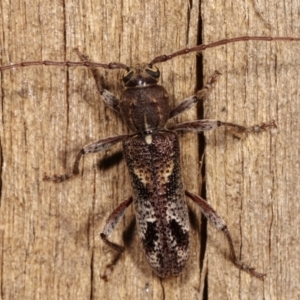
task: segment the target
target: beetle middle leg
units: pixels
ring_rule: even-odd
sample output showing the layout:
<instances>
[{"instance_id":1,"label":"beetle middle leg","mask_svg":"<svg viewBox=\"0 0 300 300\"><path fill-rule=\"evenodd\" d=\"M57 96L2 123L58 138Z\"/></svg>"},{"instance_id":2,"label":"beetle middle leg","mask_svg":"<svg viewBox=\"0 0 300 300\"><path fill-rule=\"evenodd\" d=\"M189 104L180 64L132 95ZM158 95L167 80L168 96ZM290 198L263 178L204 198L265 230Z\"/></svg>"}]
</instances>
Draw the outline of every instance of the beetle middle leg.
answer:
<instances>
[{"instance_id":1,"label":"beetle middle leg","mask_svg":"<svg viewBox=\"0 0 300 300\"><path fill-rule=\"evenodd\" d=\"M200 132L209 130L214 129L218 127L224 126L231 129L234 133L238 134L255 132L257 133L268 129L269 128L275 128L277 127L275 121L273 120L269 122L247 127L248 126L244 126L233 123L227 122L225 122L218 120L200 119L202 120L197 120L185 122L173 125L173 126L168 127L169 130L173 130L177 131L184 130L189 131Z\"/></svg>"},{"instance_id":2,"label":"beetle middle leg","mask_svg":"<svg viewBox=\"0 0 300 300\"><path fill-rule=\"evenodd\" d=\"M129 136L130 135L117 135L119 136L115 136L95 141L83 147L78 153L74 163L72 172L66 174L60 175L49 176L47 175L44 176L44 180L47 181L61 182L69 179L75 175L79 175L79 164L82 156L87 154L94 153L95 153L106 150L112 146L113 145L120 142L125 138Z\"/></svg>"}]
</instances>

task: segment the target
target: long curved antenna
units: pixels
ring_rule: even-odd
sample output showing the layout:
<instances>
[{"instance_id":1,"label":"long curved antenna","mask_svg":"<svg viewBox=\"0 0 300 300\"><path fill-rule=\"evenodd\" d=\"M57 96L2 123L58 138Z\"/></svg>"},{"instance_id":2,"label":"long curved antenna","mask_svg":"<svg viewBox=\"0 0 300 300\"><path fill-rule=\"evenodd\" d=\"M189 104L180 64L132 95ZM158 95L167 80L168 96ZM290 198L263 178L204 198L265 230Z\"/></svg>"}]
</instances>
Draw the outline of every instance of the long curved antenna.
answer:
<instances>
[{"instance_id":1,"label":"long curved antenna","mask_svg":"<svg viewBox=\"0 0 300 300\"><path fill-rule=\"evenodd\" d=\"M130 68L126 65L118 62L113 62L106 64L99 63L87 61L80 62L66 61L51 61L45 60L47 61L34 61L22 62L14 64L4 66L0 66L0 71L22 67L33 66L43 65L50 66L66 66L70 67L77 66L84 66L90 68L95 68L99 67L107 69L126 69Z\"/></svg>"},{"instance_id":2,"label":"long curved antenna","mask_svg":"<svg viewBox=\"0 0 300 300\"><path fill-rule=\"evenodd\" d=\"M241 41L259 40L260 41L300 41L300 38L288 37L276 37L254 36L242 36L240 37L220 40L212 43L199 45L189 48L187 48L180 50L168 55L161 55L154 58L150 63L150 65L156 64L157 63L164 62L178 56L193 52L199 52L209 48L217 47L218 46Z\"/></svg>"}]
</instances>

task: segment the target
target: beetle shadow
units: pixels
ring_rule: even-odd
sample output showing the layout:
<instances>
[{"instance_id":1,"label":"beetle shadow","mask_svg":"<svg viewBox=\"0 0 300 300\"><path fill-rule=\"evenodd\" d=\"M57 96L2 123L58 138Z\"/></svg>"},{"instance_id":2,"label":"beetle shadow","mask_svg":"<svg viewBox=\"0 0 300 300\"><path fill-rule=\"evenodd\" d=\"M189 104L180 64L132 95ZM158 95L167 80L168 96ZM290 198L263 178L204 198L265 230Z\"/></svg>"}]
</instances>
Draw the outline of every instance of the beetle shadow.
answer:
<instances>
[{"instance_id":1,"label":"beetle shadow","mask_svg":"<svg viewBox=\"0 0 300 300\"><path fill-rule=\"evenodd\" d=\"M133 216L130 222L126 227L123 232L122 237L124 243L125 249L129 249L130 247L133 243L135 234L136 234L136 220Z\"/></svg>"},{"instance_id":2,"label":"beetle shadow","mask_svg":"<svg viewBox=\"0 0 300 300\"><path fill-rule=\"evenodd\" d=\"M97 164L98 169L102 171L105 171L111 168L120 164L123 159L123 151L121 150L119 151L118 151L106 156L98 161Z\"/></svg>"},{"instance_id":3,"label":"beetle shadow","mask_svg":"<svg viewBox=\"0 0 300 300\"><path fill-rule=\"evenodd\" d=\"M200 253L199 258L200 266L200 270L202 270L204 263L204 259L206 250L207 238L207 220L203 215L200 210L199 208L199 212L201 213L201 221L199 221L199 213L197 214L188 204L188 210L190 223L191 227L194 231L198 233L198 237L200 245Z\"/></svg>"}]
</instances>

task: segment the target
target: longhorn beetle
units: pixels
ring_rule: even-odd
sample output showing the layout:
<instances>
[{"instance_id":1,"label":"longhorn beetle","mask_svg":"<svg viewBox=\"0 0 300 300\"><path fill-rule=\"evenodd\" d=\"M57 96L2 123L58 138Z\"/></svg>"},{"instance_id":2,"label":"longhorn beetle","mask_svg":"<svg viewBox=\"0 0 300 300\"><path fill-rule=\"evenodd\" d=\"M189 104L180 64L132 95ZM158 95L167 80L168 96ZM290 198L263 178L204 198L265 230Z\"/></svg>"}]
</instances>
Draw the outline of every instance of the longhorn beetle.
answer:
<instances>
[{"instance_id":1,"label":"longhorn beetle","mask_svg":"<svg viewBox=\"0 0 300 300\"><path fill-rule=\"evenodd\" d=\"M215 227L223 232L227 239L233 263L239 268L260 279L264 278L265 274L258 272L238 259L234 249L232 239L225 222L209 204L202 198L184 189L181 177L179 143L176 131L188 130L198 132L209 130L224 126L243 133L258 132L271 127L276 127L275 121L254 126L248 127L222 121L205 119L186 122L174 125L168 125L168 120L182 113L207 96L211 87L216 81L220 73L216 71L204 87L194 95L185 99L174 108L169 107L169 100L167 91L158 82L160 75L160 70L154 65L191 52L199 52L206 49L230 43L253 40L268 41L300 41L300 38L282 37L245 36L221 40L205 45L198 45L191 48L186 48L168 55L157 56L149 63L138 64L131 66L116 62L106 64L91 62L87 56L75 49L82 62L31 61L0 67L1 71L21 67L39 65L66 66L85 66L91 68L97 87L106 105L122 116L132 132L131 134L114 136L93 142L83 147L77 155L71 172L60 176L45 176L44 180L61 182L79 174L79 165L82 155L103 151L120 142L123 142L123 151L130 175L133 194L119 205L108 217L101 235L104 242L117 251L119 257L125 248L112 242L108 238L119 222L129 206L134 203L138 231L148 262L153 270L161 277L166 277L170 275L178 275L184 267L189 254L189 222L188 211L185 196L193 200L200 208L202 212ZM124 90L119 98L103 88L101 77L96 67L108 69L125 69L123 77ZM112 263L108 268L114 268Z\"/></svg>"}]
</instances>

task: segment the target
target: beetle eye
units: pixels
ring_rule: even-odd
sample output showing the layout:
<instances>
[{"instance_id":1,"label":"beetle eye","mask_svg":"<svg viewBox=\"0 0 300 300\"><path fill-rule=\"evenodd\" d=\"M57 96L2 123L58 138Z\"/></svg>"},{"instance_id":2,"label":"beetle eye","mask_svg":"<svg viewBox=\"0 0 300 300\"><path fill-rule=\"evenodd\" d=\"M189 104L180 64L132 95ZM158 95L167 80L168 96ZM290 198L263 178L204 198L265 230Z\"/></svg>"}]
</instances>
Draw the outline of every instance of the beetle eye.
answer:
<instances>
[{"instance_id":1,"label":"beetle eye","mask_svg":"<svg viewBox=\"0 0 300 300\"><path fill-rule=\"evenodd\" d=\"M152 77L154 78L158 78L160 77L160 73L159 69L154 66L153 68L151 65L146 68L146 72Z\"/></svg>"},{"instance_id":2,"label":"beetle eye","mask_svg":"<svg viewBox=\"0 0 300 300\"><path fill-rule=\"evenodd\" d=\"M124 73L123 78L123 82L125 83L129 81L133 75L134 71L133 73L133 70L130 69L127 73Z\"/></svg>"}]
</instances>

